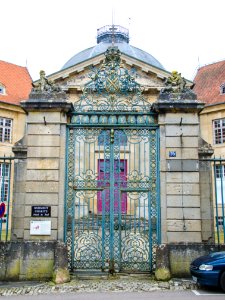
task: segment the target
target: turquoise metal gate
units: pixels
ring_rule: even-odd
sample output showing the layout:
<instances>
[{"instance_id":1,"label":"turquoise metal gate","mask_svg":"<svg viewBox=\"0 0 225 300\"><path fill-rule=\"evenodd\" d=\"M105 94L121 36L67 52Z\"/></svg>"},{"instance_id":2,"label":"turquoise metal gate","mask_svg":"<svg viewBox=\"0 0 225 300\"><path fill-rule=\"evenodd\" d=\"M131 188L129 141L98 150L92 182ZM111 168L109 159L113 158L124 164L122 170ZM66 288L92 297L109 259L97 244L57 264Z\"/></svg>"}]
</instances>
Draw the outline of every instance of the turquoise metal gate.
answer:
<instances>
[{"instance_id":1,"label":"turquoise metal gate","mask_svg":"<svg viewBox=\"0 0 225 300\"><path fill-rule=\"evenodd\" d=\"M124 91L118 86L121 81L116 65L114 56L114 66L110 65L113 75L109 71L104 83L104 90L108 89L107 93L108 99L101 93L97 93L96 99L92 94L93 90L96 95L96 81L93 89L93 80L88 84L80 101L74 104L75 111L71 118L71 122L67 127L67 174L66 178L65 239L68 246L70 266L71 270L84 269L97 269L108 272L132 271L137 272L149 272L154 268L155 256L155 249L160 240L159 170L158 166L159 158L159 146L158 128L155 117L150 111L150 106L139 93L139 86L126 74L126 86L131 89L129 94L120 94ZM109 65L109 61L104 66L104 73ZM95 77L102 76L100 69ZM112 77L116 73L118 77Z\"/></svg>"}]
</instances>

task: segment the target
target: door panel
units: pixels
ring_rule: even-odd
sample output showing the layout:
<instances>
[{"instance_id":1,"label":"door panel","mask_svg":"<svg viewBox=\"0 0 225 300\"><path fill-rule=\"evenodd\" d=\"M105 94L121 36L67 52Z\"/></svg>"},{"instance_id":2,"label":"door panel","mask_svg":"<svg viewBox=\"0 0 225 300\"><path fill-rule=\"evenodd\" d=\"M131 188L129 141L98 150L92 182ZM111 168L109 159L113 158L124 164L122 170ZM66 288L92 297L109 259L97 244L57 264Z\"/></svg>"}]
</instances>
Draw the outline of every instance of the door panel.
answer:
<instances>
[{"instance_id":1,"label":"door panel","mask_svg":"<svg viewBox=\"0 0 225 300\"><path fill-rule=\"evenodd\" d=\"M114 213L117 214L120 212L124 215L127 211L127 196L125 192L121 194L120 189L122 187L126 187L127 175L127 160L113 160L114 168L114 189L113 187L114 193ZM107 158L106 160L102 159L101 158L98 162L98 187L104 188L105 197L104 202L105 200L105 212L109 214L110 208L110 162ZM98 209L98 213L102 213L102 200L103 202L102 196L103 192L101 191L97 193Z\"/></svg>"}]
</instances>

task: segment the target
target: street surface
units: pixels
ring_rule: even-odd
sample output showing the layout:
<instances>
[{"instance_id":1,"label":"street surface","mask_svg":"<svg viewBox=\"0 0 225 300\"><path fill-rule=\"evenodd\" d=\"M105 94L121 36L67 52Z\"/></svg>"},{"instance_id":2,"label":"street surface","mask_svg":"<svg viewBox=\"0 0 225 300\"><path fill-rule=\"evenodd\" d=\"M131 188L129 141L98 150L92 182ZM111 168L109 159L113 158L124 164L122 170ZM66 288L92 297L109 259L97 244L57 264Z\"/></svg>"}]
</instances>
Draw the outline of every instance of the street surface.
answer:
<instances>
[{"instance_id":1,"label":"street surface","mask_svg":"<svg viewBox=\"0 0 225 300\"><path fill-rule=\"evenodd\" d=\"M110 292L80 293L72 293L54 294L31 296L27 295L11 296L7 296L3 298L11 300L72 300L152 300L164 300L162 299L171 300L189 300L194 299L198 300L202 299L207 300L225 299L225 295L221 291L215 290L209 289L211 290L198 290L197 294L191 290L185 291L157 291L141 293L133 292L128 293L126 292Z\"/></svg>"}]
</instances>

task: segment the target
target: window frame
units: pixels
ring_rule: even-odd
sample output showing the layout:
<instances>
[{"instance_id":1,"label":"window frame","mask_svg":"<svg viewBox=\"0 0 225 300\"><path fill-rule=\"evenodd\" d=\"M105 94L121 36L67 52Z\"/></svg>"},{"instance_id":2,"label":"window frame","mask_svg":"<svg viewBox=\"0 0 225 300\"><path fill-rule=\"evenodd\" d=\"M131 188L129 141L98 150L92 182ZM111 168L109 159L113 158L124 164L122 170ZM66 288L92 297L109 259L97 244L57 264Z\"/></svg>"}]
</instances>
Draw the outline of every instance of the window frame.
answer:
<instances>
[{"instance_id":1,"label":"window frame","mask_svg":"<svg viewBox=\"0 0 225 300\"><path fill-rule=\"evenodd\" d=\"M225 94L225 83L223 83L220 87L220 94L223 95Z\"/></svg>"},{"instance_id":2,"label":"window frame","mask_svg":"<svg viewBox=\"0 0 225 300\"><path fill-rule=\"evenodd\" d=\"M220 118L222 119L218 119L212 120L213 124L213 144L218 145L224 144L225 142L225 118Z\"/></svg>"},{"instance_id":3,"label":"window frame","mask_svg":"<svg viewBox=\"0 0 225 300\"><path fill-rule=\"evenodd\" d=\"M225 165L223 164L217 164L215 165L216 175L216 179L221 179L221 175L223 180L224 178L225 180Z\"/></svg>"},{"instance_id":4,"label":"window frame","mask_svg":"<svg viewBox=\"0 0 225 300\"><path fill-rule=\"evenodd\" d=\"M0 201L7 202L9 199L9 193L10 175L10 164L1 161L0 164ZM5 199L2 199L3 198Z\"/></svg>"},{"instance_id":5,"label":"window frame","mask_svg":"<svg viewBox=\"0 0 225 300\"><path fill-rule=\"evenodd\" d=\"M0 84L0 95L6 95L6 90L5 86L1 83Z\"/></svg>"},{"instance_id":6,"label":"window frame","mask_svg":"<svg viewBox=\"0 0 225 300\"><path fill-rule=\"evenodd\" d=\"M0 143L12 143L12 135L13 123L13 119L2 117L0 117ZM11 124L9 126L7 123L7 122Z\"/></svg>"}]
</instances>

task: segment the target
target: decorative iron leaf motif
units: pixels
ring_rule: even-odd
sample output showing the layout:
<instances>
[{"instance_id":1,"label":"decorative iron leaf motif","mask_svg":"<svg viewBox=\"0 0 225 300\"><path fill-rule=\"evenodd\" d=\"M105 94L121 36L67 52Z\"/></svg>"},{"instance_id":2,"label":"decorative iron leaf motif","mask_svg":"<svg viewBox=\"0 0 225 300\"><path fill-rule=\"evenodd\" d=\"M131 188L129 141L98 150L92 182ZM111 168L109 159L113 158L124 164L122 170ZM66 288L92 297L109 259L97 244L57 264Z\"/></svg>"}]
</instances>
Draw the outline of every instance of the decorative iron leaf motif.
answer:
<instances>
[{"instance_id":1,"label":"decorative iron leaf motif","mask_svg":"<svg viewBox=\"0 0 225 300\"><path fill-rule=\"evenodd\" d=\"M142 93L142 86L134 80L135 79L123 65L120 58L121 53L117 47L109 47L105 54L105 60L99 68L93 68L89 78L92 80L85 85L81 98L73 104L76 112L91 111L149 111L151 107L150 102L149 104Z\"/></svg>"}]
</instances>

